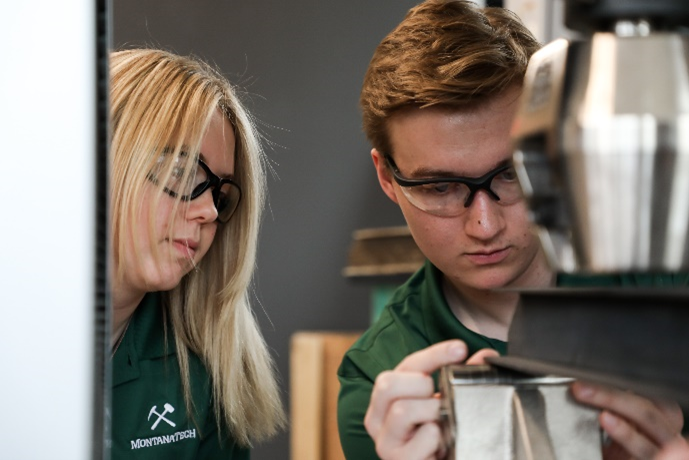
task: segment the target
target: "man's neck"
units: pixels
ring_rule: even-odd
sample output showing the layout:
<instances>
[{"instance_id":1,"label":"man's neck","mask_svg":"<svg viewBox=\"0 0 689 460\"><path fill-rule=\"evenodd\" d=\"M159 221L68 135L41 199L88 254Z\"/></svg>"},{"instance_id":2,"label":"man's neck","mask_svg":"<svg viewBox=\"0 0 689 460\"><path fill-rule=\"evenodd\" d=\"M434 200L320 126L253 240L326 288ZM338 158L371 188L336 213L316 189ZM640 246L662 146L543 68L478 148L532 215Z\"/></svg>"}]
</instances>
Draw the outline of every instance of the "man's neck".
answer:
<instances>
[{"instance_id":1,"label":"man's neck","mask_svg":"<svg viewBox=\"0 0 689 460\"><path fill-rule=\"evenodd\" d=\"M471 290L464 289L460 292L447 278L443 278L443 292L451 310L461 323L469 329L487 337L506 341L510 324L519 300L519 293L515 291Z\"/></svg>"},{"instance_id":2,"label":"man's neck","mask_svg":"<svg viewBox=\"0 0 689 460\"><path fill-rule=\"evenodd\" d=\"M487 337L507 341L509 328L519 302L519 295L518 286L509 286L515 289L473 289L463 285L454 284L452 280L444 276L442 283L444 295L451 310L462 324L469 329ZM554 285L555 275L544 265L541 269L534 271L528 280L521 280L515 284L521 286L527 286L535 288L544 288Z\"/></svg>"}]
</instances>

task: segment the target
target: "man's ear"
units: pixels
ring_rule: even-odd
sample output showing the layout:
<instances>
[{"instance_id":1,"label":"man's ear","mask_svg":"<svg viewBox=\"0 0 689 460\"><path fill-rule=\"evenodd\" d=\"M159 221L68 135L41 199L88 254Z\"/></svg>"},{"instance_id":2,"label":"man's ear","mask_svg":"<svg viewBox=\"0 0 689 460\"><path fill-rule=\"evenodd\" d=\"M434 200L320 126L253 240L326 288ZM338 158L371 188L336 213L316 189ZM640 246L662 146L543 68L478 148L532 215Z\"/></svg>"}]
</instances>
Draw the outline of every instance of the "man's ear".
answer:
<instances>
[{"instance_id":1,"label":"man's ear","mask_svg":"<svg viewBox=\"0 0 689 460\"><path fill-rule=\"evenodd\" d=\"M393 183L391 172L388 167L387 162L382 154L375 148L371 150L371 155L377 174L378 179L382 189L391 200L397 204L399 204Z\"/></svg>"}]
</instances>

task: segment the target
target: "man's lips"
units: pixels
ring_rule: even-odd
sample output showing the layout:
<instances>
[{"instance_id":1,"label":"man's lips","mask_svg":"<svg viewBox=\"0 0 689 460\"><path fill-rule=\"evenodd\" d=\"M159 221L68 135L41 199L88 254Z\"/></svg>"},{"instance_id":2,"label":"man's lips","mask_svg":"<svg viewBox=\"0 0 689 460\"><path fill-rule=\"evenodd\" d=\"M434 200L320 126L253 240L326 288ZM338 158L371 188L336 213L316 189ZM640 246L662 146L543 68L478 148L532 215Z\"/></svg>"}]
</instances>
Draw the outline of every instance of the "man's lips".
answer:
<instances>
[{"instance_id":1,"label":"man's lips","mask_svg":"<svg viewBox=\"0 0 689 460\"><path fill-rule=\"evenodd\" d=\"M469 253L465 253L465 256L473 263L477 265L488 265L500 263L506 259L510 251L508 246L504 248L483 250Z\"/></svg>"}]
</instances>

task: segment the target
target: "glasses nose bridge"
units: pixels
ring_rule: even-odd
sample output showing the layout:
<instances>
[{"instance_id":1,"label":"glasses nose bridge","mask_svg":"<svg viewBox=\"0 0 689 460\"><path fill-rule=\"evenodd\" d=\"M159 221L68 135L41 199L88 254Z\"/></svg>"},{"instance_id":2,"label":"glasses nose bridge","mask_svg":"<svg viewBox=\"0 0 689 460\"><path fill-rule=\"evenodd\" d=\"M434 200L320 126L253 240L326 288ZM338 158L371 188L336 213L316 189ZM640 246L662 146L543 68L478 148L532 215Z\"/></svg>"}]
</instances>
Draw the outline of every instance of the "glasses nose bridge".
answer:
<instances>
[{"instance_id":1,"label":"glasses nose bridge","mask_svg":"<svg viewBox=\"0 0 689 460\"><path fill-rule=\"evenodd\" d=\"M482 182L465 182L465 186L467 186L469 190L469 193L464 203L464 207L467 208L472 204L476 194L482 190L486 192L490 198L491 198L495 201L499 201L500 197L491 189L492 180L494 179L495 175L491 175Z\"/></svg>"},{"instance_id":2,"label":"glasses nose bridge","mask_svg":"<svg viewBox=\"0 0 689 460\"><path fill-rule=\"evenodd\" d=\"M197 191L191 195L191 200L195 200L202 197L210 188L212 198L213 206L217 209L218 194L220 189L220 179L206 168L204 168L206 176L206 180L197 186Z\"/></svg>"},{"instance_id":3,"label":"glasses nose bridge","mask_svg":"<svg viewBox=\"0 0 689 460\"><path fill-rule=\"evenodd\" d=\"M212 197L213 204L217 212L219 212L218 207L219 196L221 188L222 183L220 178L213 173L209 173L208 182L207 188L210 189Z\"/></svg>"}]
</instances>

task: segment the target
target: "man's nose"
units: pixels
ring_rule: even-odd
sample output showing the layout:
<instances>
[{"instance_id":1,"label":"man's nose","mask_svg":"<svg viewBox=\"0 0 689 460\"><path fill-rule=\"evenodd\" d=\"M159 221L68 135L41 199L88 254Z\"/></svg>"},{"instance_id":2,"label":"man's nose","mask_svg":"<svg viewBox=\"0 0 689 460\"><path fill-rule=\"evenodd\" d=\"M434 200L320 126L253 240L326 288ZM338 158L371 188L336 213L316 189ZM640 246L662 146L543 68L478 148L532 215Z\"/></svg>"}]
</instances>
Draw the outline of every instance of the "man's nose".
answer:
<instances>
[{"instance_id":1,"label":"man's nose","mask_svg":"<svg viewBox=\"0 0 689 460\"><path fill-rule=\"evenodd\" d=\"M464 226L466 234L471 237L482 240L490 240L502 232L505 228L506 222L503 216L501 207L491 195L486 190L479 190L475 194L471 203L467 209Z\"/></svg>"}]
</instances>

